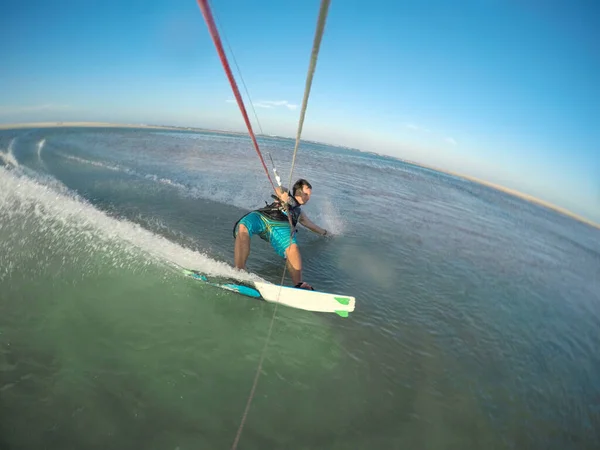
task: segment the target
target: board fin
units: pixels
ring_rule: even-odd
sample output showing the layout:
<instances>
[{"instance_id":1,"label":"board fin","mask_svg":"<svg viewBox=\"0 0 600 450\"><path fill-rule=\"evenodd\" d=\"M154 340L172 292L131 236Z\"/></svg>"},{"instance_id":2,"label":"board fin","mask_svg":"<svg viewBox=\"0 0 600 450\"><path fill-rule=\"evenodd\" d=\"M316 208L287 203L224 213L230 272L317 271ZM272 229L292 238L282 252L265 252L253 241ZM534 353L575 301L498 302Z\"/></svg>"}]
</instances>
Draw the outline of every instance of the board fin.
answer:
<instances>
[{"instance_id":1,"label":"board fin","mask_svg":"<svg viewBox=\"0 0 600 450\"><path fill-rule=\"evenodd\" d=\"M347 305L349 304L350 300L349 298L343 297L336 297L338 296L334 297L340 304L348 306Z\"/></svg>"}]
</instances>

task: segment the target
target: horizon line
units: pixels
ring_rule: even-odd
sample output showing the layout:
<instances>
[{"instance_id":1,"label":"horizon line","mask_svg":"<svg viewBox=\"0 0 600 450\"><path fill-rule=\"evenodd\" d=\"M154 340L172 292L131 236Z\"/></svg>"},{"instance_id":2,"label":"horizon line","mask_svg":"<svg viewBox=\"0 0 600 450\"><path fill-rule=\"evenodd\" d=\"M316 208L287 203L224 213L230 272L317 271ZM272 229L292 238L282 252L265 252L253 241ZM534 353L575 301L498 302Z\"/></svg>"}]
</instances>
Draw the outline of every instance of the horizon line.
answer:
<instances>
[{"instance_id":1,"label":"horizon line","mask_svg":"<svg viewBox=\"0 0 600 450\"><path fill-rule=\"evenodd\" d=\"M537 205L547 208L600 230L600 224L560 206L508 187L475 177L417 162L389 155L368 151L361 150L357 148L337 145L311 140L305 140L305 142L337 147L394 159L401 162L457 177L489 187ZM31 128L89 127L100 128L102 127L158 129L169 130L181 130L211 132L221 134L249 135L247 132L234 131L210 128L169 125L145 124L118 123L110 122L75 122L57 121L55 122L42 122L0 123L0 130ZM265 138L280 138L294 140L296 138L276 135L256 134Z\"/></svg>"}]
</instances>

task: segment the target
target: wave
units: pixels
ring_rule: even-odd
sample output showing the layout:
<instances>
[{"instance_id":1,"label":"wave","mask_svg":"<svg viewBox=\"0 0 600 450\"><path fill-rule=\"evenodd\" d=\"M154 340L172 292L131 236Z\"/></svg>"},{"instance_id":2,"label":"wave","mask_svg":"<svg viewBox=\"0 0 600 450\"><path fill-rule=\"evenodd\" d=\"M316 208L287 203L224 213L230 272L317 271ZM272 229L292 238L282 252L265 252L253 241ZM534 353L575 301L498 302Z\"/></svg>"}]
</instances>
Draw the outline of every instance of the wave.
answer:
<instances>
[{"instance_id":1,"label":"wave","mask_svg":"<svg viewBox=\"0 0 600 450\"><path fill-rule=\"evenodd\" d=\"M27 243L26 227L31 226L54 242L62 242L66 245L83 247L88 255L107 253L118 264L120 257L127 261L131 258L148 258L148 263L153 261L165 264L172 268L183 267L197 269L213 275L234 277L247 280L262 280L254 274L238 271L229 265L212 259L204 254L181 246L134 223L124 219L112 217L97 209L88 202L67 189L45 184L24 174L0 167L0 231L16 230L18 242L13 239L4 239L3 246L14 245L26 247L35 243ZM10 266L7 262L4 273L0 277L10 271Z\"/></svg>"},{"instance_id":2,"label":"wave","mask_svg":"<svg viewBox=\"0 0 600 450\"><path fill-rule=\"evenodd\" d=\"M0 159L4 164L5 166L10 167L19 167L19 164L13 153L13 147L14 143L16 140L16 138L13 138L10 143L6 152L1 151L0 149Z\"/></svg>"}]
</instances>

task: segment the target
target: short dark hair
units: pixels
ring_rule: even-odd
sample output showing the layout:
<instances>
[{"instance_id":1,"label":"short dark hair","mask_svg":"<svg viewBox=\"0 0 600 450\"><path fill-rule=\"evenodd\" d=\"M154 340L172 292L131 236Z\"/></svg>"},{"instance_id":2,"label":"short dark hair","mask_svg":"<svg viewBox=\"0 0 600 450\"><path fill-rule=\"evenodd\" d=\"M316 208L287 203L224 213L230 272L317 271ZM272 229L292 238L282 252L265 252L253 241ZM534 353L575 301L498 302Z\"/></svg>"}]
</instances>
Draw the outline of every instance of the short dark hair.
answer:
<instances>
[{"instance_id":1,"label":"short dark hair","mask_svg":"<svg viewBox=\"0 0 600 450\"><path fill-rule=\"evenodd\" d=\"M295 196L298 190L302 191L305 186L309 188L309 189L313 189L310 183L305 179L298 179L293 186L293 187L292 191Z\"/></svg>"}]
</instances>

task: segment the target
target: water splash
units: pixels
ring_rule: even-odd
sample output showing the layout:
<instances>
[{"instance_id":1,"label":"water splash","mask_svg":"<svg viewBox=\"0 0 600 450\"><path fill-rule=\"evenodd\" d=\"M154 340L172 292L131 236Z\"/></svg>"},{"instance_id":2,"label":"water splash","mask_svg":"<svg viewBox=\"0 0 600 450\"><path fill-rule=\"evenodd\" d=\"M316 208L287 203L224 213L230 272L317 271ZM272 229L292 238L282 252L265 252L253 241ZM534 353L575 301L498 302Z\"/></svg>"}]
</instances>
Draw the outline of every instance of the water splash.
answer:
<instances>
[{"instance_id":1,"label":"water splash","mask_svg":"<svg viewBox=\"0 0 600 450\"><path fill-rule=\"evenodd\" d=\"M41 162L42 162L41 156L41 152L45 144L46 140L45 138L38 143L37 147L37 151L38 161Z\"/></svg>"},{"instance_id":2,"label":"water splash","mask_svg":"<svg viewBox=\"0 0 600 450\"><path fill-rule=\"evenodd\" d=\"M19 167L19 164L15 157L13 153L13 146L16 139L17 138L13 138L10 143L6 152L4 152L0 150L0 160L2 160L7 167L15 167L13 168Z\"/></svg>"},{"instance_id":3,"label":"water splash","mask_svg":"<svg viewBox=\"0 0 600 450\"><path fill-rule=\"evenodd\" d=\"M83 199L70 192L58 190L26 175L0 168L0 230L5 235L13 230L15 235L22 236L18 242L3 238L1 254L14 254L20 248L29 248L37 244L22 237L26 229L35 229L37 234L43 233L44 237L57 245L78 249L83 259L91 255L105 257L118 266L139 265L139 261L147 257L148 263L155 262L175 266L197 269L213 275L234 277L247 280L261 280L255 275L239 271L224 263L216 261L203 254L181 246L147 230L139 225L126 220L110 217ZM7 261L0 261L4 269L0 277L6 276L15 266Z\"/></svg>"},{"instance_id":4,"label":"water splash","mask_svg":"<svg viewBox=\"0 0 600 450\"><path fill-rule=\"evenodd\" d=\"M318 206L318 210L314 216L310 215L312 221L323 228L327 229L328 233L334 236L339 236L344 234L346 227L346 225L343 217L336 205L327 198L326 197Z\"/></svg>"}]
</instances>

